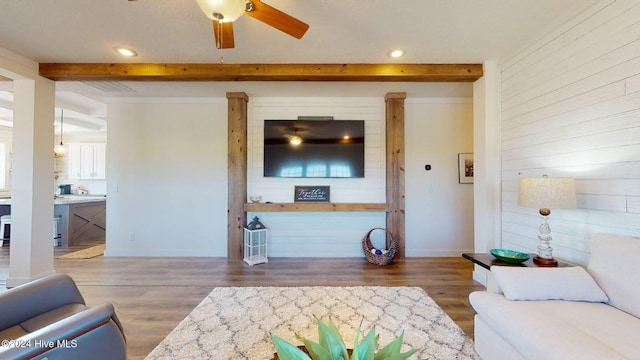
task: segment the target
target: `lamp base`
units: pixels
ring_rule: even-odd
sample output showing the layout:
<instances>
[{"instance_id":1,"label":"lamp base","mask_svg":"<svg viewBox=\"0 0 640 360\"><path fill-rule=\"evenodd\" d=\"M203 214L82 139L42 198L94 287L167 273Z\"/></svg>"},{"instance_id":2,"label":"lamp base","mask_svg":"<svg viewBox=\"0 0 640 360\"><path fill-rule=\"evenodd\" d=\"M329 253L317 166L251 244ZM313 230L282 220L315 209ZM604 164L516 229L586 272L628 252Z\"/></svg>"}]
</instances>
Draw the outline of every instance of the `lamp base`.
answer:
<instances>
[{"instance_id":1,"label":"lamp base","mask_svg":"<svg viewBox=\"0 0 640 360\"><path fill-rule=\"evenodd\" d=\"M533 260L534 264L535 264L540 267L556 267L558 266L558 262L554 259L549 259L543 258L537 255L536 255Z\"/></svg>"}]
</instances>

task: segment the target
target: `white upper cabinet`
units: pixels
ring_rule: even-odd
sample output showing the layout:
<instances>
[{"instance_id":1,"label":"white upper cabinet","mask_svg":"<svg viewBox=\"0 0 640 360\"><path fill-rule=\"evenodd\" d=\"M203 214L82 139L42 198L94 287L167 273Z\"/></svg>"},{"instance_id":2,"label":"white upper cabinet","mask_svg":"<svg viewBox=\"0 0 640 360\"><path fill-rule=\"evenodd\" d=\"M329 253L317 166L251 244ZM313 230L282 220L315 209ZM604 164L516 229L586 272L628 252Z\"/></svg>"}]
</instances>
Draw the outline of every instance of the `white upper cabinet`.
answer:
<instances>
[{"instance_id":1,"label":"white upper cabinet","mask_svg":"<svg viewBox=\"0 0 640 360\"><path fill-rule=\"evenodd\" d=\"M106 179L106 143L69 143L69 179L90 179L101 180Z\"/></svg>"}]
</instances>

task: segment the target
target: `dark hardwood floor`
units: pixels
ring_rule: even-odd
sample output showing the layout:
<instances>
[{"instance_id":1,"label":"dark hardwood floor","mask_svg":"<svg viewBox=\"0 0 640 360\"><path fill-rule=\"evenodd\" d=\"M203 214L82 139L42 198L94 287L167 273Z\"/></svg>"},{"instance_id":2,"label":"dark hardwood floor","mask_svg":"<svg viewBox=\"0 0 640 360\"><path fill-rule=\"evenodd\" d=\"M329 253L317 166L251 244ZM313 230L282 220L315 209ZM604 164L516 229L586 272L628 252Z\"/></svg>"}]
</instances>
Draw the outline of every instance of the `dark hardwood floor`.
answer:
<instances>
[{"instance_id":1,"label":"dark hardwood floor","mask_svg":"<svg viewBox=\"0 0 640 360\"><path fill-rule=\"evenodd\" d=\"M92 259L68 260L56 259L54 263L56 272L69 274L75 279L87 303L91 305L107 302L113 303L125 330L127 338L129 359L143 359L214 287L227 286L415 286L423 288L469 336L473 337L473 317L475 313L468 302L468 293L485 288L472 280L473 264L461 257L449 258L410 258L384 266L371 265L363 258L270 258L268 263L250 267L239 261L228 261L223 258L132 258L100 256ZM9 247L5 245L0 251L0 280L8 277ZM67 249L55 249L55 256L96 244L89 243Z\"/></svg>"}]
</instances>

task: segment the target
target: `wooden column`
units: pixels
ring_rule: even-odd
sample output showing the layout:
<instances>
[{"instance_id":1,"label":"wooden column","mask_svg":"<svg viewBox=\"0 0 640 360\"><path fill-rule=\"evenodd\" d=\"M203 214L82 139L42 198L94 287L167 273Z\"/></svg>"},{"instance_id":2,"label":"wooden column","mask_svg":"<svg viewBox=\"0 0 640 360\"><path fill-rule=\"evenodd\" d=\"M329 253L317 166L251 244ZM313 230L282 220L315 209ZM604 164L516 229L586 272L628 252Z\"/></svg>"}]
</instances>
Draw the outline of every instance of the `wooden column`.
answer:
<instances>
[{"instance_id":1,"label":"wooden column","mask_svg":"<svg viewBox=\"0 0 640 360\"><path fill-rule=\"evenodd\" d=\"M248 96L243 92L230 92L226 94L228 101L228 231L228 245L227 256L229 260L243 260L243 230L245 223L245 216L244 204L247 200L247 110Z\"/></svg>"},{"instance_id":2,"label":"wooden column","mask_svg":"<svg viewBox=\"0 0 640 360\"><path fill-rule=\"evenodd\" d=\"M394 237L398 241L399 248L396 258L401 259L405 259L405 156L404 133L404 101L406 97L406 92L398 92L396 93L388 93L385 98L386 108L386 196L387 206L386 225L387 229Z\"/></svg>"}]
</instances>

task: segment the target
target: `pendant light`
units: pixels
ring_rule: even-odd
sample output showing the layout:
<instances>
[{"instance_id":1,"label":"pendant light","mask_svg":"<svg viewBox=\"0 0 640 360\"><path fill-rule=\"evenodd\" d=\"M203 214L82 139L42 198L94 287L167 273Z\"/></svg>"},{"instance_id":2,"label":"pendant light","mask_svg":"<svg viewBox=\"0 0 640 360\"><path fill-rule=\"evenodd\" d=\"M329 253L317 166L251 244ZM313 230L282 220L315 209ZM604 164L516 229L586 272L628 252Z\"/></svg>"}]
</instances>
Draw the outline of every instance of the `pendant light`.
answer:
<instances>
[{"instance_id":1,"label":"pendant light","mask_svg":"<svg viewBox=\"0 0 640 360\"><path fill-rule=\"evenodd\" d=\"M65 110L61 109L61 113L60 138L60 143L54 147L54 153L56 157L61 157L66 153L66 149L63 143L63 117L64 111Z\"/></svg>"}]
</instances>

